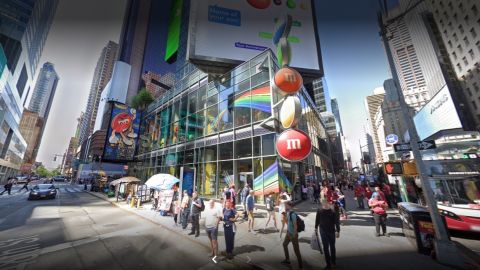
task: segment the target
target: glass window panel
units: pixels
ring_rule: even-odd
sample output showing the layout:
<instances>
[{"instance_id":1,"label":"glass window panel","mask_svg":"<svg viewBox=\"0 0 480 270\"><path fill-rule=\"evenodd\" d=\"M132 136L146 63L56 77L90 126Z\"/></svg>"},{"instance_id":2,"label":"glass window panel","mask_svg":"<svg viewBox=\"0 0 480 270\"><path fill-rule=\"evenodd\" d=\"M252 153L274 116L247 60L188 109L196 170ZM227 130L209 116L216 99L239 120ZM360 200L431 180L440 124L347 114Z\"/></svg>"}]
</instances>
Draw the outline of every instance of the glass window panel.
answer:
<instances>
[{"instance_id":1,"label":"glass window panel","mask_svg":"<svg viewBox=\"0 0 480 270\"><path fill-rule=\"evenodd\" d=\"M223 131L228 130L233 128L233 96L230 96L232 97L228 100L223 101L219 103L218 108L219 106L218 113L218 118L217 123L218 127L217 127L219 131Z\"/></svg>"},{"instance_id":2,"label":"glass window panel","mask_svg":"<svg viewBox=\"0 0 480 270\"><path fill-rule=\"evenodd\" d=\"M205 162L216 161L217 159L217 145L211 145L213 146L209 146L205 147L205 156L204 160Z\"/></svg>"},{"instance_id":3,"label":"glass window panel","mask_svg":"<svg viewBox=\"0 0 480 270\"><path fill-rule=\"evenodd\" d=\"M201 148L196 148L195 151L195 159L194 163L199 163L204 162L204 149L203 147Z\"/></svg>"},{"instance_id":4,"label":"glass window panel","mask_svg":"<svg viewBox=\"0 0 480 270\"><path fill-rule=\"evenodd\" d=\"M169 144L172 145L178 143L178 139L179 123L177 122L173 123L172 122L171 128Z\"/></svg>"},{"instance_id":5,"label":"glass window panel","mask_svg":"<svg viewBox=\"0 0 480 270\"><path fill-rule=\"evenodd\" d=\"M228 187L231 183L235 183L234 182L233 161L221 161L223 162L218 162L218 172L219 176L218 193L219 195L223 193L225 187Z\"/></svg>"},{"instance_id":6,"label":"glass window panel","mask_svg":"<svg viewBox=\"0 0 480 270\"><path fill-rule=\"evenodd\" d=\"M187 122L186 118L184 118L179 121L178 142L182 142L186 141L187 131Z\"/></svg>"},{"instance_id":7,"label":"glass window panel","mask_svg":"<svg viewBox=\"0 0 480 270\"><path fill-rule=\"evenodd\" d=\"M176 159L176 153L169 153L168 155L167 153L166 160L166 164L164 165L168 166L171 166L175 165L177 160Z\"/></svg>"},{"instance_id":8,"label":"glass window panel","mask_svg":"<svg viewBox=\"0 0 480 270\"><path fill-rule=\"evenodd\" d=\"M172 122L170 123L175 122L179 120L179 110L180 102L178 101L175 102L174 103L172 109L171 121Z\"/></svg>"},{"instance_id":9,"label":"glass window panel","mask_svg":"<svg viewBox=\"0 0 480 270\"><path fill-rule=\"evenodd\" d=\"M271 155L275 155L275 134L268 134L262 136L262 155L264 156Z\"/></svg>"},{"instance_id":10,"label":"glass window panel","mask_svg":"<svg viewBox=\"0 0 480 270\"><path fill-rule=\"evenodd\" d=\"M197 123L196 114L191 114L188 118L188 125L186 137L188 141L196 139L198 135L197 132Z\"/></svg>"},{"instance_id":11,"label":"glass window panel","mask_svg":"<svg viewBox=\"0 0 480 270\"><path fill-rule=\"evenodd\" d=\"M163 154L162 156L158 156L157 159L156 167L157 165L157 167L162 166L162 164Z\"/></svg>"},{"instance_id":12,"label":"glass window panel","mask_svg":"<svg viewBox=\"0 0 480 270\"><path fill-rule=\"evenodd\" d=\"M253 156L261 156L261 137L259 136L255 137L253 137Z\"/></svg>"},{"instance_id":13,"label":"glass window panel","mask_svg":"<svg viewBox=\"0 0 480 270\"><path fill-rule=\"evenodd\" d=\"M215 197L216 193L217 179L216 175L217 173L216 168L217 170L217 166L216 162L205 163L205 167L204 182L201 191L201 195L208 198L211 197Z\"/></svg>"},{"instance_id":14,"label":"glass window panel","mask_svg":"<svg viewBox=\"0 0 480 270\"><path fill-rule=\"evenodd\" d=\"M237 95L235 98L234 104L235 118L235 126L241 126L246 125L251 123L251 100L250 91Z\"/></svg>"},{"instance_id":15,"label":"glass window panel","mask_svg":"<svg viewBox=\"0 0 480 270\"><path fill-rule=\"evenodd\" d=\"M255 122L263 120L269 117L271 113L271 104L270 85L266 86L262 86L251 90L251 101L252 113L253 121Z\"/></svg>"},{"instance_id":16,"label":"glass window panel","mask_svg":"<svg viewBox=\"0 0 480 270\"><path fill-rule=\"evenodd\" d=\"M198 110L201 110L205 108L206 104L207 97L206 92L206 86L203 86L199 88L198 93Z\"/></svg>"},{"instance_id":17,"label":"glass window panel","mask_svg":"<svg viewBox=\"0 0 480 270\"><path fill-rule=\"evenodd\" d=\"M207 95L208 93L207 106L207 107L213 105L213 104L217 104L218 100L218 92L217 88L214 87L214 85L211 86L213 87L209 89Z\"/></svg>"},{"instance_id":18,"label":"glass window panel","mask_svg":"<svg viewBox=\"0 0 480 270\"><path fill-rule=\"evenodd\" d=\"M185 153L184 158L184 162L185 164L194 163L194 149L190 149L192 150L186 150Z\"/></svg>"},{"instance_id":19,"label":"glass window panel","mask_svg":"<svg viewBox=\"0 0 480 270\"><path fill-rule=\"evenodd\" d=\"M197 91L195 91L189 94L189 114L191 114L195 113L198 109L198 102Z\"/></svg>"},{"instance_id":20,"label":"glass window panel","mask_svg":"<svg viewBox=\"0 0 480 270\"><path fill-rule=\"evenodd\" d=\"M187 116L188 112L188 96L184 96L181 100L180 109L180 118L183 118Z\"/></svg>"},{"instance_id":21,"label":"glass window panel","mask_svg":"<svg viewBox=\"0 0 480 270\"><path fill-rule=\"evenodd\" d=\"M229 98L233 98L233 95L234 89L235 88L231 87L224 90L225 91L220 92L220 96L219 101L221 101L225 100Z\"/></svg>"},{"instance_id":22,"label":"glass window panel","mask_svg":"<svg viewBox=\"0 0 480 270\"><path fill-rule=\"evenodd\" d=\"M185 164L184 163L184 152L182 151L178 152L177 153L177 157L176 162L177 160L176 164L181 165Z\"/></svg>"},{"instance_id":23,"label":"glass window panel","mask_svg":"<svg viewBox=\"0 0 480 270\"><path fill-rule=\"evenodd\" d=\"M203 111L199 111L196 115L197 122L197 131L196 133L198 137L204 136L205 117L205 110L201 110Z\"/></svg>"},{"instance_id":24,"label":"glass window panel","mask_svg":"<svg viewBox=\"0 0 480 270\"><path fill-rule=\"evenodd\" d=\"M162 148L168 145L168 140L169 136L170 126L168 125L166 125L162 127L160 131L159 141L159 145L161 149Z\"/></svg>"},{"instance_id":25,"label":"glass window panel","mask_svg":"<svg viewBox=\"0 0 480 270\"><path fill-rule=\"evenodd\" d=\"M250 79L247 79L234 86L234 89L235 93L240 93L249 89L250 89Z\"/></svg>"},{"instance_id":26,"label":"glass window panel","mask_svg":"<svg viewBox=\"0 0 480 270\"><path fill-rule=\"evenodd\" d=\"M206 135L215 134L213 133L218 132L217 125L218 115L218 109L217 105L215 105L210 107L209 107L206 112L206 130L205 128Z\"/></svg>"},{"instance_id":27,"label":"glass window panel","mask_svg":"<svg viewBox=\"0 0 480 270\"><path fill-rule=\"evenodd\" d=\"M229 142L227 143L219 144L219 160L224 160L233 159L233 142Z\"/></svg>"},{"instance_id":28,"label":"glass window panel","mask_svg":"<svg viewBox=\"0 0 480 270\"><path fill-rule=\"evenodd\" d=\"M251 138L247 138L249 139L246 139L235 141L235 158L237 158L250 157L252 154L252 143Z\"/></svg>"},{"instance_id":29,"label":"glass window panel","mask_svg":"<svg viewBox=\"0 0 480 270\"><path fill-rule=\"evenodd\" d=\"M265 71L263 71L261 72L256 74L251 77L251 85L252 87L256 87L256 86L264 83L270 80L269 76L269 72Z\"/></svg>"}]
</instances>

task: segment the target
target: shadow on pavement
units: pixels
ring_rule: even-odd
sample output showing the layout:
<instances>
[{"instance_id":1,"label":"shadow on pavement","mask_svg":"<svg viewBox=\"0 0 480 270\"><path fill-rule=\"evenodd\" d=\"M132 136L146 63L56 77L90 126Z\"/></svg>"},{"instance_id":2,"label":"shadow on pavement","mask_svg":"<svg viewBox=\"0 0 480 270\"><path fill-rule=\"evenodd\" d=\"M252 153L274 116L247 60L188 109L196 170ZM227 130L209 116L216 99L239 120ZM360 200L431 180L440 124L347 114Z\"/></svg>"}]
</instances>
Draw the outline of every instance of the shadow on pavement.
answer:
<instances>
[{"instance_id":1,"label":"shadow on pavement","mask_svg":"<svg viewBox=\"0 0 480 270\"><path fill-rule=\"evenodd\" d=\"M244 246L235 247L234 250L234 254L239 255L241 254L254 252L259 251L265 251L265 248L261 246L255 245L242 245Z\"/></svg>"}]
</instances>

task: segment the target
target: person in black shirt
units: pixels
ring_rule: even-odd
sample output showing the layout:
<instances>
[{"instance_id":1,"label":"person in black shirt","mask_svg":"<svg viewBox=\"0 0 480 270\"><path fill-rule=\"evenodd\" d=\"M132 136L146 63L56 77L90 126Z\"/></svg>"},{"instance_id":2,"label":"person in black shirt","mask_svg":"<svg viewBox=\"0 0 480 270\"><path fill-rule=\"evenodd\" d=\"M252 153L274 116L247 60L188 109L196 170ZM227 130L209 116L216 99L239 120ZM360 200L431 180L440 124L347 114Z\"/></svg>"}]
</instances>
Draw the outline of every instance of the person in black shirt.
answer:
<instances>
[{"instance_id":1,"label":"person in black shirt","mask_svg":"<svg viewBox=\"0 0 480 270\"><path fill-rule=\"evenodd\" d=\"M199 221L202 205L202 200L198 198L198 194L197 192L193 192L192 197L190 213L191 214L192 226L191 233L190 231L189 235L195 235L195 237L199 237L200 229Z\"/></svg>"},{"instance_id":2,"label":"person in black shirt","mask_svg":"<svg viewBox=\"0 0 480 270\"><path fill-rule=\"evenodd\" d=\"M315 225L316 232L320 227L320 234L323 246L326 263L328 265L324 268L326 269L336 268L336 259L335 238L339 238L340 228L339 215L337 211L334 211L332 205L328 201L324 200L321 203L321 209L317 210Z\"/></svg>"}]
</instances>

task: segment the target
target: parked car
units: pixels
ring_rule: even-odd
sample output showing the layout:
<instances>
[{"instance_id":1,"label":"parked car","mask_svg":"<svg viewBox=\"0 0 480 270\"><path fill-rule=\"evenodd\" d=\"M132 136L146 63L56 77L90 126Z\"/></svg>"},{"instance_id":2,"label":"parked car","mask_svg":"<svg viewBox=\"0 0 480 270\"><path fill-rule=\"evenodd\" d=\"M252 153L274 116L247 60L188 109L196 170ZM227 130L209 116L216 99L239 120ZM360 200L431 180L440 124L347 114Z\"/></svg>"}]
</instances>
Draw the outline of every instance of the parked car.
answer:
<instances>
[{"instance_id":1,"label":"parked car","mask_svg":"<svg viewBox=\"0 0 480 270\"><path fill-rule=\"evenodd\" d=\"M31 190L29 195L28 200L39 199L55 199L57 194L57 190L54 185L50 184L39 184L34 186Z\"/></svg>"},{"instance_id":2,"label":"parked car","mask_svg":"<svg viewBox=\"0 0 480 270\"><path fill-rule=\"evenodd\" d=\"M53 180L57 182L64 182L66 181L66 177L64 176L57 176L53 177Z\"/></svg>"},{"instance_id":3,"label":"parked car","mask_svg":"<svg viewBox=\"0 0 480 270\"><path fill-rule=\"evenodd\" d=\"M15 176L15 180L16 178L15 183L18 184L23 184L27 182L28 178L27 176Z\"/></svg>"}]
</instances>

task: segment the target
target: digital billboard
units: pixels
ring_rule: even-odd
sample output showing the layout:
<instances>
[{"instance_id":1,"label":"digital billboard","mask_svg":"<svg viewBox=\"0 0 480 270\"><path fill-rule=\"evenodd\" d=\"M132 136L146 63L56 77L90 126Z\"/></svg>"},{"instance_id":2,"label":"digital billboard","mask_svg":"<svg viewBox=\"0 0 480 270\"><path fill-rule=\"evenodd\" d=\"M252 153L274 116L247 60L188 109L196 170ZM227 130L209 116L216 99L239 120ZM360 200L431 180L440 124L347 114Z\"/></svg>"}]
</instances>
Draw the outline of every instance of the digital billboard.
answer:
<instances>
[{"instance_id":1,"label":"digital billboard","mask_svg":"<svg viewBox=\"0 0 480 270\"><path fill-rule=\"evenodd\" d=\"M173 62L172 58L178 51L180 39L181 19L183 3L183 0L174 0L171 8L170 12L167 42L164 60L169 63Z\"/></svg>"},{"instance_id":2,"label":"digital billboard","mask_svg":"<svg viewBox=\"0 0 480 270\"><path fill-rule=\"evenodd\" d=\"M422 140L442 130L458 129L463 127L459 117L450 93L449 88L445 85L418 113L414 117L414 121L420 140Z\"/></svg>"},{"instance_id":3,"label":"digital billboard","mask_svg":"<svg viewBox=\"0 0 480 270\"><path fill-rule=\"evenodd\" d=\"M117 103L114 103L112 110L106 141L103 158L104 160L119 161L129 161L133 160L135 153L139 131L140 121L140 116L136 110L125 105Z\"/></svg>"},{"instance_id":4,"label":"digital billboard","mask_svg":"<svg viewBox=\"0 0 480 270\"><path fill-rule=\"evenodd\" d=\"M193 62L197 60L233 64L248 60L269 48L278 55L279 46L278 41L283 30L285 18L290 15L292 19L292 25L288 37L291 54L290 66L304 72L321 73L320 51L317 37L312 0L284 1L272 1L268 0L254 1L201 0L192 2L190 13L189 37L187 58Z\"/></svg>"}]
</instances>

